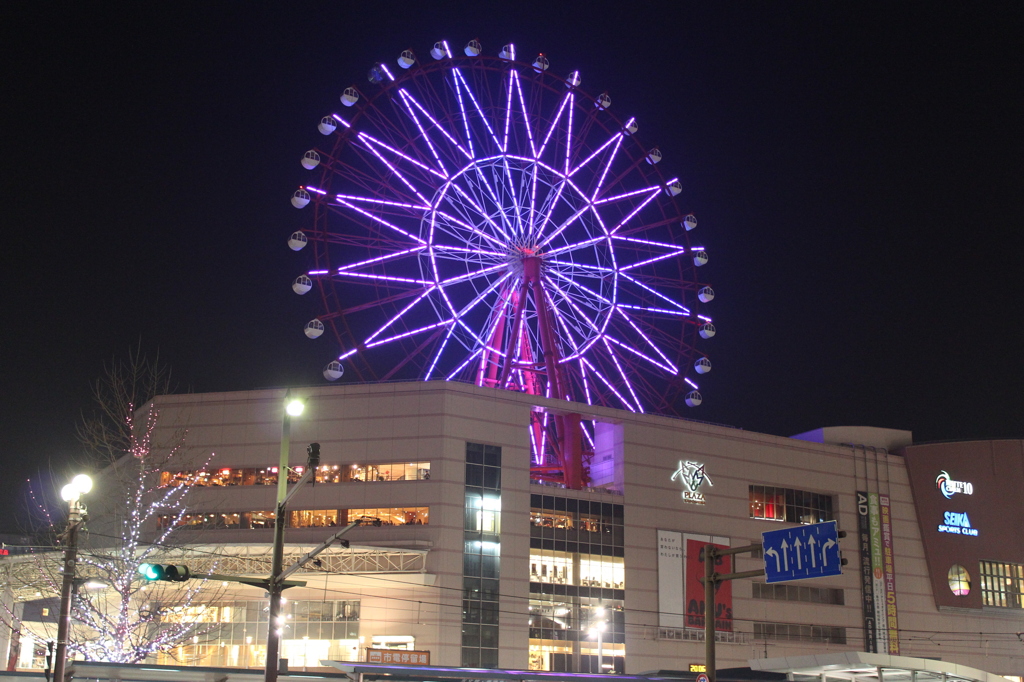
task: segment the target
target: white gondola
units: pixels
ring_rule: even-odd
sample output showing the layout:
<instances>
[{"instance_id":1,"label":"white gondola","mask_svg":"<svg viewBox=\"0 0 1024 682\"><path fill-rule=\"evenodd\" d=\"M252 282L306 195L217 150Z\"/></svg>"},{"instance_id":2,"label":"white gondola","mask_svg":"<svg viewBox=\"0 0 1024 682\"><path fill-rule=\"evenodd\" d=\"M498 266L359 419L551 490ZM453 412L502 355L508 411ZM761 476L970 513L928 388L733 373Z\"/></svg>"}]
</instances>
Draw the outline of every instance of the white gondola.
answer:
<instances>
[{"instance_id":1,"label":"white gondola","mask_svg":"<svg viewBox=\"0 0 1024 682\"><path fill-rule=\"evenodd\" d=\"M400 67L404 69L407 69L414 65L416 61L415 55L411 49L403 51L397 61Z\"/></svg>"},{"instance_id":2,"label":"white gondola","mask_svg":"<svg viewBox=\"0 0 1024 682\"><path fill-rule=\"evenodd\" d=\"M341 103L346 106L350 107L357 103L360 98L360 95L358 91L355 87L348 87L343 92L340 98Z\"/></svg>"},{"instance_id":3,"label":"white gondola","mask_svg":"<svg viewBox=\"0 0 1024 682\"><path fill-rule=\"evenodd\" d=\"M595 102L595 106L599 109L608 109L611 105L611 98L607 92L603 92L596 98Z\"/></svg>"},{"instance_id":4,"label":"white gondola","mask_svg":"<svg viewBox=\"0 0 1024 682\"><path fill-rule=\"evenodd\" d=\"M326 379L330 381L335 381L343 376L344 372L343 366L340 362L335 360L329 363L323 370L323 374Z\"/></svg>"},{"instance_id":5,"label":"white gondola","mask_svg":"<svg viewBox=\"0 0 1024 682\"><path fill-rule=\"evenodd\" d=\"M499 53L499 58L503 60L511 61L515 61L515 50L514 45L510 43L502 47L501 51Z\"/></svg>"},{"instance_id":6,"label":"white gondola","mask_svg":"<svg viewBox=\"0 0 1024 682\"><path fill-rule=\"evenodd\" d=\"M700 326L699 331L699 335L704 339L710 339L715 335L716 331L714 325L709 322Z\"/></svg>"},{"instance_id":7,"label":"white gondola","mask_svg":"<svg viewBox=\"0 0 1024 682\"><path fill-rule=\"evenodd\" d=\"M319 338L324 332L324 324L318 319L313 319L306 323L304 330L306 336L311 339Z\"/></svg>"},{"instance_id":8,"label":"white gondola","mask_svg":"<svg viewBox=\"0 0 1024 682\"><path fill-rule=\"evenodd\" d=\"M653 165L659 163L662 159L663 155L657 147L650 149L647 155L646 159L649 164Z\"/></svg>"},{"instance_id":9,"label":"white gondola","mask_svg":"<svg viewBox=\"0 0 1024 682\"><path fill-rule=\"evenodd\" d=\"M466 44L464 48L464 53L468 56L474 57L480 55L482 51L482 46L479 40L473 39Z\"/></svg>"},{"instance_id":10,"label":"white gondola","mask_svg":"<svg viewBox=\"0 0 1024 682\"><path fill-rule=\"evenodd\" d=\"M692 391L686 395L685 402L688 407L695 407L699 406L702 402L702 398L701 394L697 391Z\"/></svg>"},{"instance_id":11,"label":"white gondola","mask_svg":"<svg viewBox=\"0 0 1024 682\"><path fill-rule=\"evenodd\" d=\"M535 59L532 64L535 72L540 73L547 70L550 65L548 58L541 53Z\"/></svg>"},{"instance_id":12,"label":"white gondola","mask_svg":"<svg viewBox=\"0 0 1024 682\"><path fill-rule=\"evenodd\" d=\"M292 288L295 293L300 295L304 295L312 289L312 281L307 275L301 275L295 279L292 285Z\"/></svg>"},{"instance_id":13,"label":"white gondola","mask_svg":"<svg viewBox=\"0 0 1024 682\"><path fill-rule=\"evenodd\" d=\"M709 257L704 250L694 252L693 261L695 266L700 267L707 264Z\"/></svg>"},{"instance_id":14,"label":"white gondola","mask_svg":"<svg viewBox=\"0 0 1024 682\"><path fill-rule=\"evenodd\" d=\"M579 71L572 71L565 80L566 88L574 88L580 85L581 81L581 77Z\"/></svg>"},{"instance_id":15,"label":"white gondola","mask_svg":"<svg viewBox=\"0 0 1024 682\"><path fill-rule=\"evenodd\" d=\"M681 183L678 179L674 179L667 184L665 189L666 193L670 196L675 196L679 195L682 191L682 187Z\"/></svg>"},{"instance_id":16,"label":"white gondola","mask_svg":"<svg viewBox=\"0 0 1024 682\"><path fill-rule=\"evenodd\" d=\"M706 286L701 288L698 292L698 298L702 303L707 303L713 300L715 296L715 292L713 290L710 286Z\"/></svg>"},{"instance_id":17,"label":"white gondola","mask_svg":"<svg viewBox=\"0 0 1024 682\"><path fill-rule=\"evenodd\" d=\"M687 231L692 231L697 225L697 218L692 214L688 214L684 219L682 223L686 230Z\"/></svg>"},{"instance_id":18,"label":"white gondola","mask_svg":"<svg viewBox=\"0 0 1024 682\"><path fill-rule=\"evenodd\" d=\"M705 357L701 357L694 363L694 367L696 371L700 374L705 374L711 371L712 365L709 359Z\"/></svg>"},{"instance_id":19,"label":"white gondola","mask_svg":"<svg viewBox=\"0 0 1024 682\"><path fill-rule=\"evenodd\" d=\"M310 150L306 152L301 160L301 164L306 170L311 170L317 167L321 160L319 154L314 150Z\"/></svg>"},{"instance_id":20,"label":"white gondola","mask_svg":"<svg viewBox=\"0 0 1024 682\"><path fill-rule=\"evenodd\" d=\"M431 56L436 60L439 60L447 56L450 57L450 51L446 42L440 41L435 43L430 52Z\"/></svg>"},{"instance_id":21,"label":"white gondola","mask_svg":"<svg viewBox=\"0 0 1024 682\"><path fill-rule=\"evenodd\" d=\"M318 131L325 136L334 133L338 126L338 121L331 116L324 116L318 125Z\"/></svg>"},{"instance_id":22,"label":"white gondola","mask_svg":"<svg viewBox=\"0 0 1024 682\"><path fill-rule=\"evenodd\" d=\"M635 134L638 130L638 125L636 122L635 118L630 118L624 126L623 132L627 135L631 135Z\"/></svg>"},{"instance_id":23,"label":"white gondola","mask_svg":"<svg viewBox=\"0 0 1024 682\"><path fill-rule=\"evenodd\" d=\"M308 239L302 231L297 231L292 233L288 240L288 245L291 250L295 251L299 251L307 246Z\"/></svg>"},{"instance_id":24,"label":"white gondola","mask_svg":"<svg viewBox=\"0 0 1024 682\"><path fill-rule=\"evenodd\" d=\"M293 206L300 209L308 205L310 201L310 197L309 193L302 189L297 189L291 197L291 202Z\"/></svg>"}]
</instances>

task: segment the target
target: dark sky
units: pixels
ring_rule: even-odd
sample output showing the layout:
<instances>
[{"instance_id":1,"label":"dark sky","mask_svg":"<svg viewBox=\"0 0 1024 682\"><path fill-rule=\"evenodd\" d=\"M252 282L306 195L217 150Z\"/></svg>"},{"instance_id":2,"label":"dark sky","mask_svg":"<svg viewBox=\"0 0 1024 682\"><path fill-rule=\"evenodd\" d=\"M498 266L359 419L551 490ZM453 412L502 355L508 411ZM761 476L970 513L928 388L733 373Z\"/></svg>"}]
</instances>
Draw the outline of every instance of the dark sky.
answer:
<instances>
[{"instance_id":1,"label":"dark sky","mask_svg":"<svg viewBox=\"0 0 1024 682\"><path fill-rule=\"evenodd\" d=\"M338 107L338 93L350 83L364 83L367 68L411 46L425 56L433 41L480 38L489 54L511 40L523 54L548 53L554 72L581 69L588 92L610 91L619 115L636 115L682 181L712 260L704 274L716 288L714 370L702 388L706 403L688 416L784 436L825 425L864 424L914 430L915 440L1024 437L1024 375L1020 262L1024 224L1024 6L1019 3L475 3L140 3L107 7L64 4L5 11L2 150L4 320L0 337L0 459L9 507L22 499L23 480L51 463L59 469L75 451L74 424L104 363L140 341L173 366L181 390L212 391L319 383L327 352L301 334L313 304L292 294L289 282L302 270L284 240L310 218L289 206L288 196L305 177L297 159L320 140L315 122Z\"/></svg>"}]
</instances>

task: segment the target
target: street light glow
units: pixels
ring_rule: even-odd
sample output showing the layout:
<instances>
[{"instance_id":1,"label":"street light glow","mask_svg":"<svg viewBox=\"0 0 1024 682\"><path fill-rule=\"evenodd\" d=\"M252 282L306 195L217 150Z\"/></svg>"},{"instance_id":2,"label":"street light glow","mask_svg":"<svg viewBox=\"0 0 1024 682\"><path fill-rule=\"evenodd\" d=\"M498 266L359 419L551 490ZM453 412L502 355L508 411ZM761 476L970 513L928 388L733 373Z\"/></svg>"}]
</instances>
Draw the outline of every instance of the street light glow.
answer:
<instances>
[{"instance_id":1,"label":"street light glow","mask_svg":"<svg viewBox=\"0 0 1024 682\"><path fill-rule=\"evenodd\" d=\"M61 498L65 501L71 502L77 500L84 494L88 493L92 488L92 479L87 475L81 474L74 477L70 483L64 486L61 490Z\"/></svg>"},{"instance_id":2,"label":"street light glow","mask_svg":"<svg viewBox=\"0 0 1024 682\"><path fill-rule=\"evenodd\" d=\"M303 401L297 398L292 398L286 404L286 411L289 416L296 417L301 415L304 410L304 405Z\"/></svg>"}]
</instances>

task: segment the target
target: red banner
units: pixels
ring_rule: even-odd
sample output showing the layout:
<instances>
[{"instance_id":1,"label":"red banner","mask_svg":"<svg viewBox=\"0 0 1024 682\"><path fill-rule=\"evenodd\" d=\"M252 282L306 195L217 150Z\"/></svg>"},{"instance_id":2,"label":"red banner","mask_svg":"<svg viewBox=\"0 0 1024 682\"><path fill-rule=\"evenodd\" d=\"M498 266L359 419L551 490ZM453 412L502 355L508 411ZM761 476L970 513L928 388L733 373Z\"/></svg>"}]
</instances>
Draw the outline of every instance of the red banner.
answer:
<instances>
[{"instance_id":1,"label":"red banner","mask_svg":"<svg viewBox=\"0 0 1024 682\"><path fill-rule=\"evenodd\" d=\"M686 566L686 628L705 628L704 584L700 580L705 574L703 551L707 543L699 540L687 539ZM729 632L733 631L733 620L731 581L716 582L715 609L715 630ZM716 559L715 573L732 573L732 556L727 556ZM728 549L727 545L715 545L719 549Z\"/></svg>"}]
</instances>

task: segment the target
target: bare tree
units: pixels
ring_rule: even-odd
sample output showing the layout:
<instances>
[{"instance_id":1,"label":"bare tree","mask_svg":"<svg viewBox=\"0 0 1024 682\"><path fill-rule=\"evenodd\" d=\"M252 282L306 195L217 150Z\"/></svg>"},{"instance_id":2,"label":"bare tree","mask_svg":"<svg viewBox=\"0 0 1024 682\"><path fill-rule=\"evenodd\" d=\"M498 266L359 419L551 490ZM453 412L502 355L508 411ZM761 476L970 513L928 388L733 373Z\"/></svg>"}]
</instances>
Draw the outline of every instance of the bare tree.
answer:
<instances>
[{"instance_id":1,"label":"bare tree","mask_svg":"<svg viewBox=\"0 0 1024 682\"><path fill-rule=\"evenodd\" d=\"M197 456L186 448L187 427L183 424L157 430L160 414L159 396L170 393L170 371L156 359L150 360L137 349L130 351L126 360L113 360L93 387L94 409L78 424L78 434L89 461L98 470L95 489L90 495L89 531L81 543L79 588L72 604L73 631L68 651L89 660L129 663L142 661L154 654L190 642L211 626L201 622L205 602L212 601L210 589L204 590L202 604L197 597L205 582L197 580L184 583L144 582L138 570L143 563L164 563L164 555L172 549L173 536L185 517L187 497L195 480L160 476L166 469L204 470L213 455ZM50 570L50 580L57 589L57 572ZM88 589L94 585L104 589Z\"/></svg>"}]
</instances>

